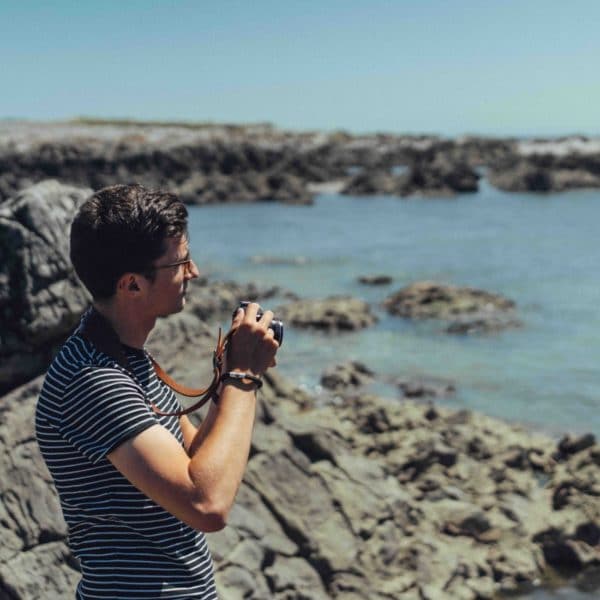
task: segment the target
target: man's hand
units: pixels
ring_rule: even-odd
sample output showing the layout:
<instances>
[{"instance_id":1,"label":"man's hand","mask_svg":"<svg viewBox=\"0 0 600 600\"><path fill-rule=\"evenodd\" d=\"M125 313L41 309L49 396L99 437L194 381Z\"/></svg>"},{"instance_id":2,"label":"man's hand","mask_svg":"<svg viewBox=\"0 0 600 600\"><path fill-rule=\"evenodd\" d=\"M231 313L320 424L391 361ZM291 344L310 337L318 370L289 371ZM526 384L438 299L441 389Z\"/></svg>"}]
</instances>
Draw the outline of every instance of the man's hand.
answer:
<instances>
[{"instance_id":1,"label":"man's hand","mask_svg":"<svg viewBox=\"0 0 600 600\"><path fill-rule=\"evenodd\" d=\"M260 307L257 303L250 303L245 310L241 308L237 311L232 323L233 334L229 339L226 358L227 370L231 370L247 372L260 376L270 367L275 365L275 357L279 344L274 338L274 331L268 327L274 316L272 311L264 311L262 317L257 322L257 314Z\"/></svg>"}]
</instances>

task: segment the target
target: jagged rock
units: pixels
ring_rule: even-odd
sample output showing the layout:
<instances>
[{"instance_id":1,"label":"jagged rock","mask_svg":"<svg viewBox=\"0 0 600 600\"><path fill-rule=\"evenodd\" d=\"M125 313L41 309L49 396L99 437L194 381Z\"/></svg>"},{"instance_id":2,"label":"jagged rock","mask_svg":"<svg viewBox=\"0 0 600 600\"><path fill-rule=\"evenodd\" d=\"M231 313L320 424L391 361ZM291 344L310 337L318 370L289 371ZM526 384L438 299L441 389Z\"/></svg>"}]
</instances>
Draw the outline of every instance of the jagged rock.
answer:
<instances>
[{"instance_id":1,"label":"jagged rock","mask_svg":"<svg viewBox=\"0 0 600 600\"><path fill-rule=\"evenodd\" d=\"M451 382L438 378L427 376L425 377L401 378L396 380L395 383L402 393L404 397L411 398L432 398L448 396L456 393L456 386Z\"/></svg>"},{"instance_id":2,"label":"jagged rock","mask_svg":"<svg viewBox=\"0 0 600 600\"><path fill-rule=\"evenodd\" d=\"M497 331L521 324L514 316L515 302L500 295L469 287L459 287L426 281L411 284L390 296L384 301L384 305L390 314L412 319L437 319L451 321L446 331L450 333L467 333L483 331Z\"/></svg>"},{"instance_id":3,"label":"jagged rock","mask_svg":"<svg viewBox=\"0 0 600 600\"><path fill-rule=\"evenodd\" d=\"M377 317L372 313L369 305L365 302L354 298L341 296L335 296L320 300L301 300L284 305L278 309L278 313L284 320L294 327L316 329L327 331L343 331L354 330L370 326L377 321Z\"/></svg>"},{"instance_id":4,"label":"jagged rock","mask_svg":"<svg viewBox=\"0 0 600 600\"><path fill-rule=\"evenodd\" d=\"M315 597L376 597L444 597L450 589L457 597L484 598L501 590L514 591L541 578L547 563L583 569L595 569L600 543L598 485L600 473L597 444L547 466L550 478L545 488L538 483L538 470L528 456L550 456L555 446L552 440L487 417L404 401L401 405L366 395L353 395L340 405L318 407L280 376L268 375L265 387L248 470L226 529L207 537L215 557L218 586L223 598L311 598L309 588L314 585ZM0 590L8 589L16 600L44 597L44 589L59 589L70 595L77 579L76 565L64 547L66 533L55 493L32 438L34 401L42 378L11 393L0 404L0 525L4 542L0 555ZM184 349L199 322L194 316L184 327L175 314L173 344ZM572 492L563 508L552 507L552 494L568 485ZM26 574L35 567L36 576Z\"/></svg>"},{"instance_id":5,"label":"jagged rock","mask_svg":"<svg viewBox=\"0 0 600 600\"><path fill-rule=\"evenodd\" d=\"M250 171L243 173L231 174L213 173L209 174L195 173L175 189L182 201L192 204L239 203L262 201L276 201L291 204L313 204L313 196L303 182L297 177L291 174L282 172L267 174Z\"/></svg>"},{"instance_id":6,"label":"jagged rock","mask_svg":"<svg viewBox=\"0 0 600 600\"><path fill-rule=\"evenodd\" d=\"M238 308L240 301L244 300L261 303L263 309L271 308L264 302L278 295L282 295L286 292L278 287L273 287L264 289L260 288L253 283L243 284L225 281L210 281L205 278L190 280L187 295L187 305L186 309L203 321L223 320L224 326L230 323L234 310Z\"/></svg>"},{"instance_id":7,"label":"jagged rock","mask_svg":"<svg viewBox=\"0 0 600 600\"><path fill-rule=\"evenodd\" d=\"M372 172L362 172L353 176L342 190L341 194L362 196L381 195L394 195L398 193L399 189L399 178L388 172L376 170Z\"/></svg>"},{"instance_id":8,"label":"jagged rock","mask_svg":"<svg viewBox=\"0 0 600 600\"><path fill-rule=\"evenodd\" d=\"M575 454L593 446L596 442L595 437L591 432L590 433L575 437L570 435L564 436L560 441L558 445L558 450L559 456L567 456Z\"/></svg>"},{"instance_id":9,"label":"jagged rock","mask_svg":"<svg viewBox=\"0 0 600 600\"><path fill-rule=\"evenodd\" d=\"M35 376L44 370L56 345L61 342L76 322L88 302L88 296L76 277L69 260L68 237L64 235L78 207L92 191L63 185L55 181L45 181L25 190L0 205L0 319L0 393Z\"/></svg>"},{"instance_id":10,"label":"jagged rock","mask_svg":"<svg viewBox=\"0 0 600 600\"><path fill-rule=\"evenodd\" d=\"M372 381L374 376L374 372L370 370L367 366L360 362L356 361L351 361L347 363L333 366L326 370L321 377L320 381L322 386L328 389L334 390L340 388L356 387L364 385Z\"/></svg>"},{"instance_id":11,"label":"jagged rock","mask_svg":"<svg viewBox=\"0 0 600 600\"><path fill-rule=\"evenodd\" d=\"M356 195L369 195L426 196L451 196L457 193L473 192L477 191L479 177L475 170L465 161L455 159L440 152L431 159L421 157L408 166L406 171L398 174L378 167L355 174L342 190L341 194Z\"/></svg>"},{"instance_id":12,"label":"jagged rock","mask_svg":"<svg viewBox=\"0 0 600 600\"><path fill-rule=\"evenodd\" d=\"M526 157L514 156L494 166L488 175L491 184L503 190L513 192L527 192L542 193L555 192L579 188L595 188L600 187L599 155L572 155L562 157L545 155L534 155Z\"/></svg>"}]
</instances>

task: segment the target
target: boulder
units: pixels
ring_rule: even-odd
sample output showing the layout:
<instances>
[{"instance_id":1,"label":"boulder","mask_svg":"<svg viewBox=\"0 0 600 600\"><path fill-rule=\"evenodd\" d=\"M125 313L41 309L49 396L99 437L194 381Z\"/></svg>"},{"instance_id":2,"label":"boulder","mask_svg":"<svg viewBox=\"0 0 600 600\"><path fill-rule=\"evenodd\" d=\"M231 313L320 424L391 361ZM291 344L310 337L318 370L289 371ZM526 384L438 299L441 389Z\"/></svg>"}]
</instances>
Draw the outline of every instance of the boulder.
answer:
<instances>
[{"instance_id":1,"label":"boulder","mask_svg":"<svg viewBox=\"0 0 600 600\"><path fill-rule=\"evenodd\" d=\"M492 332L520 325L514 314L515 302L500 295L469 287L460 287L427 281L413 283L388 297L384 302L384 306L390 314L410 319L437 319L450 322L445 331L452 333Z\"/></svg>"},{"instance_id":2,"label":"boulder","mask_svg":"<svg viewBox=\"0 0 600 600\"><path fill-rule=\"evenodd\" d=\"M69 260L69 237L65 234L79 205L91 194L91 190L72 187L53 181L45 181L23 191L0 205L0 254L3 258L0 269L0 391L5 391L35 376L44 370L54 350L76 323L89 301L87 293L76 277Z\"/></svg>"},{"instance_id":3,"label":"boulder","mask_svg":"<svg viewBox=\"0 0 600 600\"><path fill-rule=\"evenodd\" d=\"M273 173L263 173L251 171L233 174L213 173L195 173L174 189L183 201L190 204L241 203L260 201L275 201L290 204L301 204L308 205L313 203L313 196L303 181L294 175L280 171Z\"/></svg>"},{"instance_id":4,"label":"boulder","mask_svg":"<svg viewBox=\"0 0 600 600\"><path fill-rule=\"evenodd\" d=\"M435 398L448 396L454 394L456 390L455 384L447 380L430 376L416 377L400 378L395 380L395 384L400 390L403 396L407 398Z\"/></svg>"},{"instance_id":5,"label":"boulder","mask_svg":"<svg viewBox=\"0 0 600 600\"><path fill-rule=\"evenodd\" d=\"M328 332L335 331L349 331L367 327L375 323L378 319L371 311L369 304L363 301L347 296L335 296L320 300L300 300L281 306L277 311L280 317L291 326L301 328L316 329Z\"/></svg>"},{"instance_id":6,"label":"boulder","mask_svg":"<svg viewBox=\"0 0 600 600\"><path fill-rule=\"evenodd\" d=\"M350 361L350 362L333 366L327 369L321 377L320 381L322 386L328 389L334 390L342 388L343 389L350 387L358 387L367 384L373 380L374 374L367 366L358 361Z\"/></svg>"}]
</instances>

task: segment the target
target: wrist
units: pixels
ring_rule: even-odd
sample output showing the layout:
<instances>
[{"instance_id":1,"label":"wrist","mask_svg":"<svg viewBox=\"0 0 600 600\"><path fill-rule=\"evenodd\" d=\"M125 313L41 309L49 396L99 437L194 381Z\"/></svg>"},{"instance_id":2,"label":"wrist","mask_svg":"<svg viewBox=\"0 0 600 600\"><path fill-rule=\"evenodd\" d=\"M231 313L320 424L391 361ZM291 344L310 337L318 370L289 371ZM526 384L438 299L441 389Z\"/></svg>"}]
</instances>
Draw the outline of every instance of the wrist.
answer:
<instances>
[{"instance_id":1,"label":"wrist","mask_svg":"<svg viewBox=\"0 0 600 600\"><path fill-rule=\"evenodd\" d=\"M222 384L235 384L257 390L262 387L263 383L261 378L250 371L232 370L222 374L219 381Z\"/></svg>"}]
</instances>

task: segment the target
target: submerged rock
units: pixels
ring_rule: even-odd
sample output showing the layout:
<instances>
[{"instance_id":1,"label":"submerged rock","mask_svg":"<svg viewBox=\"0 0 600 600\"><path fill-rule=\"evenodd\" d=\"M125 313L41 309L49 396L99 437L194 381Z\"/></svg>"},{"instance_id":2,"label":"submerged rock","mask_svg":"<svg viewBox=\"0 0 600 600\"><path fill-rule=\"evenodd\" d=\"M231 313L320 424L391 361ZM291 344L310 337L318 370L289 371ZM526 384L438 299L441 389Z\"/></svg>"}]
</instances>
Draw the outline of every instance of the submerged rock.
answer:
<instances>
[{"instance_id":1,"label":"submerged rock","mask_svg":"<svg viewBox=\"0 0 600 600\"><path fill-rule=\"evenodd\" d=\"M369 276L360 276L358 279L359 283L366 285L374 285L372 286L386 285L391 284L393 280L391 276L385 275L373 275Z\"/></svg>"}]
</instances>

